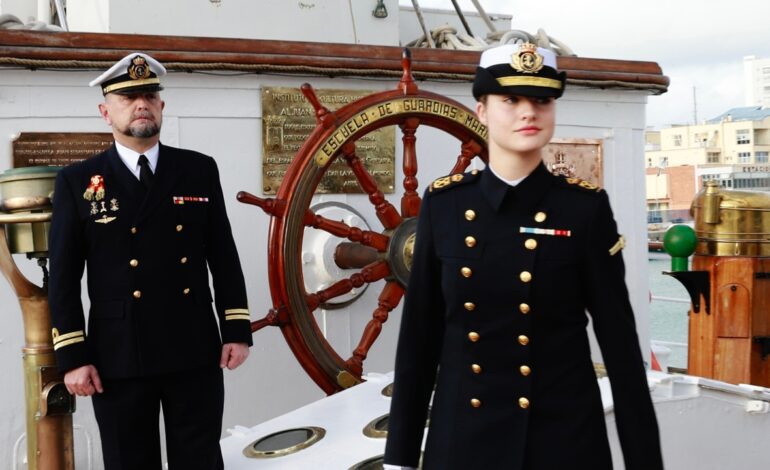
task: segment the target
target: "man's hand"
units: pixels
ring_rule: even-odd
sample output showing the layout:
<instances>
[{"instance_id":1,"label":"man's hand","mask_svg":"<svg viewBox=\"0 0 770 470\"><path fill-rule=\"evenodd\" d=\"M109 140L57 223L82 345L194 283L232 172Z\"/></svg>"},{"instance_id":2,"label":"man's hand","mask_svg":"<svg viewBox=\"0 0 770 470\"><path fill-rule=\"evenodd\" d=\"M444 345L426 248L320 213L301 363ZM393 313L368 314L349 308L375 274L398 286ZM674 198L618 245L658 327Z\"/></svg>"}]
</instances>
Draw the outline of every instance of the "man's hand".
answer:
<instances>
[{"instance_id":1,"label":"man's hand","mask_svg":"<svg viewBox=\"0 0 770 470\"><path fill-rule=\"evenodd\" d=\"M94 366L89 364L78 368L67 371L64 376L64 382L66 387L70 394L81 396L90 396L97 392L102 393L103 389L100 377L97 370Z\"/></svg>"},{"instance_id":2,"label":"man's hand","mask_svg":"<svg viewBox=\"0 0 770 470\"><path fill-rule=\"evenodd\" d=\"M220 368L226 367L231 370L235 369L245 361L249 354L249 347L247 343L225 343L222 348L222 352L220 362Z\"/></svg>"}]
</instances>

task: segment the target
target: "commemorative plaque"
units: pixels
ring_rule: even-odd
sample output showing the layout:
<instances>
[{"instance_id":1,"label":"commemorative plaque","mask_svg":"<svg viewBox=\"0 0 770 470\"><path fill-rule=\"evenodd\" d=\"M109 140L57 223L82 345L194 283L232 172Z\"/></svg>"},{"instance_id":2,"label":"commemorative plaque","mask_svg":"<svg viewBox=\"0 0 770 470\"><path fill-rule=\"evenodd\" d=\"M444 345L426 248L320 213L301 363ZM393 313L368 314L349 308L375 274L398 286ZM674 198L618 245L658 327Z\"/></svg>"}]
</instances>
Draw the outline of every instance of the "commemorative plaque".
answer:
<instances>
[{"instance_id":1,"label":"commemorative plaque","mask_svg":"<svg viewBox=\"0 0 770 470\"><path fill-rule=\"evenodd\" d=\"M265 87L262 91L262 153L263 193L268 194L276 194L291 161L316 126L315 113L314 109L298 88L276 87ZM395 126L388 126L367 134L356 141L356 152L377 183L380 190L386 193L394 193L395 171ZM342 159L337 159L326 172L318 186L317 193L363 193L352 171ZM373 92L362 90L345 90L322 89L314 90L322 105L333 111Z\"/></svg>"},{"instance_id":2,"label":"commemorative plaque","mask_svg":"<svg viewBox=\"0 0 770 470\"><path fill-rule=\"evenodd\" d=\"M23 132L12 142L13 162L13 168L37 166L62 166L88 158L107 149L113 143L113 137L111 133L91 133L73 132L61 133L39 132Z\"/></svg>"},{"instance_id":3,"label":"commemorative plaque","mask_svg":"<svg viewBox=\"0 0 770 470\"><path fill-rule=\"evenodd\" d=\"M570 138L562 139L554 138L545 148L543 152L543 160L548 170L557 175L584 180L596 186L602 186L603 182L602 161L602 141L598 139L590 139Z\"/></svg>"}]
</instances>

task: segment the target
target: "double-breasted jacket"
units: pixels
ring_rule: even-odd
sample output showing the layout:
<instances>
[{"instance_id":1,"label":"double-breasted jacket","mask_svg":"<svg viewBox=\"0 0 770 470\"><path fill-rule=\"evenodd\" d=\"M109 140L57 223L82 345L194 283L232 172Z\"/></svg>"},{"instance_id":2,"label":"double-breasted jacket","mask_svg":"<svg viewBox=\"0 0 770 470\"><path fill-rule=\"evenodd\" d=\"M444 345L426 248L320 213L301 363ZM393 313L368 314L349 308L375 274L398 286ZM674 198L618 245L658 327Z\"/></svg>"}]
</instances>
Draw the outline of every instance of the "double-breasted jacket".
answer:
<instances>
[{"instance_id":1,"label":"double-breasted jacket","mask_svg":"<svg viewBox=\"0 0 770 470\"><path fill-rule=\"evenodd\" d=\"M625 281L622 256L623 238L618 234L606 193L585 181L554 176L542 164L514 188L487 170L439 178L426 191L419 218L413 265L407 291L398 344L385 463L417 467L434 383L423 469L507 469L553 470L572 468L608 469L612 467L604 413L587 337L588 309L611 382L617 425L627 469L653 470L662 468L657 427Z\"/></svg>"},{"instance_id":2,"label":"double-breasted jacket","mask_svg":"<svg viewBox=\"0 0 770 470\"><path fill-rule=\"evenodd\" d=\"M62 169L57 176L49 246L50 268L49 298L53 328L53 340L58 366L63 371L93 363L101 375L110 378L139 377L172 372L219 363L222 342L243 342L252 344L244 278L227 216L217 166L212 158L196 152L161 145L153 183L147 191L121 160L114 145L103 153ZM90 305L87 327L81 300L81 281L85 265L87 269L87 282ZM213 307L209 279L210 270L217 303Z\"/></svg>"}]
</instances>

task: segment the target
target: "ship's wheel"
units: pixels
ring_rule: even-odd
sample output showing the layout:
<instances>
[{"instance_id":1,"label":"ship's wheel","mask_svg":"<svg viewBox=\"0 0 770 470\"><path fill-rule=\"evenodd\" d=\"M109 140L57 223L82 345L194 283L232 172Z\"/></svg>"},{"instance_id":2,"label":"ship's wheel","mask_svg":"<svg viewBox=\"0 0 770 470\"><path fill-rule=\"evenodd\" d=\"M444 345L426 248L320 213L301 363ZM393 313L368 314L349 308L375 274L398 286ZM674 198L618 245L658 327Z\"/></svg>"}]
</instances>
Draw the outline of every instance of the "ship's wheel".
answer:
<instances>
[{"instance_id":1,"label":"ship's wheel","mask_svg":"<svg viewBox=\"0 0 770 470\"><path fill-rule=\"evenodd\" d=\"M265 318L252 323L252 332L267 326L279 326L293 352L310 377L329 395L360 382L364 360L392 310L400 303L408 280L418 212L421 204L417 181L418 158L416 150L417 131L420 126L431 126L459 139L459 155L447 174L462 173L476 156L486 161L486 129L468 108L449 98L419 89L412 77L410 53L405 49L402 57L403 75L396 89L372 94L332 112L322 106L311 86L305 83L300 89L315 109L317 125L293 159L274 199L265 199L243 192L238 193L238 201L259 206L271 216L268 253L269 278L273 307ZM343 159L352 171L361 189L366 193L383 227L382 231L372 231L326 217L311 209L311 202L321 179L335 159ZM316 310L380 280L385 283L358 345L347 360L337 353L324 336L314 316ZM357 141L374 130L398 124L402 132L404 187L399 209L388 201L356 152ZM346 278L338 279L318 291L308 293L303 272L302 251L303 239L318 230L349 241L337 244L333 259L339 267L359 270Z\"/></svg>"}]
</instances>

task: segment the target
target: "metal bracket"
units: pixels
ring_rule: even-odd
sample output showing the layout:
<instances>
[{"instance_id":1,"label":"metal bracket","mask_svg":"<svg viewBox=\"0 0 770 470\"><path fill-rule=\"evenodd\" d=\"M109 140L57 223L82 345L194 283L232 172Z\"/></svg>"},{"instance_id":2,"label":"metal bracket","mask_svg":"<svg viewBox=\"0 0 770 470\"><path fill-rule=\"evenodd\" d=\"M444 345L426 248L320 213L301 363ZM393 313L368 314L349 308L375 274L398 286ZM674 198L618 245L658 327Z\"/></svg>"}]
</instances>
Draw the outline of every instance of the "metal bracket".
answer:
<instances>
[{"instance_id":1,"label":"metal bracket","mask_svg":"<svg viewBox=\"0 0 770 470\"><path fill-rule=\"evenodd\" d=\"M663 272L663 274L671 276L678 280L687 290L693 306L693 313L700 313L700 298L702 294L705 304L706 314L710 314L710 288L709 271L678 271L676 272Z\"/></svg>"},{"instance_id":2,"label":"metal bracket","mask_svg":"<svg viewBox=\"0 0 770 470\"><path fill-rule=\"evenodd\" d=\"M761 347L761 359L764 361L770 353L770 336L756 336L752 338L754 343L759 343Z\"/></svg>"}]
</instances>

